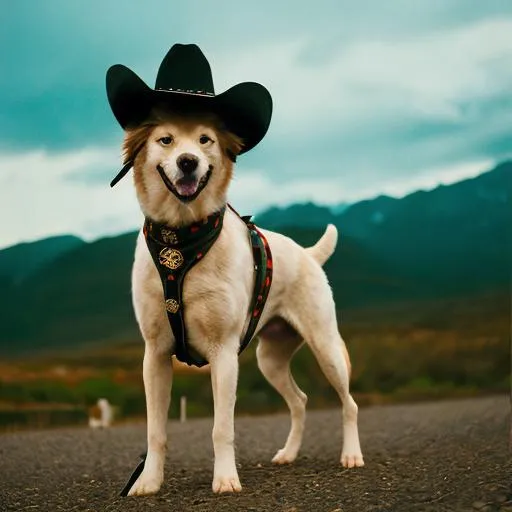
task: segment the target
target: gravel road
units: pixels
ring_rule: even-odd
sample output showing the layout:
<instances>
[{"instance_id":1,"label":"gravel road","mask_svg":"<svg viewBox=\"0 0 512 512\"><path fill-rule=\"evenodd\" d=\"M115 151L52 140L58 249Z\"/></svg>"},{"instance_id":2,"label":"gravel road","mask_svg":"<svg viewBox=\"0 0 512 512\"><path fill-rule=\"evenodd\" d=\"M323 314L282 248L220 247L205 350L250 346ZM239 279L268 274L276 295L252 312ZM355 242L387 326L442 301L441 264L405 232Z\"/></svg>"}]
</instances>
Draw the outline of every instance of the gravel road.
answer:
<instances>
[{"instance_id":1,"label":"gravel road","mask_svg":"<svg viewBox=\"0 0 512 512\"><path fill-rule=\"evenodd\" d=\"M303 448L297 461L287 467L274 467L269 462L275 451L285 442L288 426L288 415L282 414L269 416L237 418L236 427L239 474L243 488L241 494L215 496L211 491L212 464L211 419L192 420L184 424L169 422L170 439L165 482L160 492L153 497L121 498L118 494L145 449L145 425L141 423L122 425L104 431L92 431L86 428L71 428L0 435L0 510L125 512L152 511L244 511L322 512L381 511L512 511L512 471L511 454L508 448L510 412L510 402L506 396L453 401L362 408L359 417L361 441L366 464L364 468L345 470L338 464L341 447L340 414L338 410L310 411Z\"/></svg>"}]
</instances>

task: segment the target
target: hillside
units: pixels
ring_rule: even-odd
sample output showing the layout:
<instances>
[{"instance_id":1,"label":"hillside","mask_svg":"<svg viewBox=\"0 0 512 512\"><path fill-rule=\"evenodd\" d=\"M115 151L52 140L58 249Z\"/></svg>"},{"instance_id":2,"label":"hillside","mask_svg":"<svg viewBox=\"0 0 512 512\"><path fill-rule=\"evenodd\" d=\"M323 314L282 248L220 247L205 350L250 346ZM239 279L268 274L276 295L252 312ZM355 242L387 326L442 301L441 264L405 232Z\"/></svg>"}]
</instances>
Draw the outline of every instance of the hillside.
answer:
<instances>
[{"instance_id":1,"label":"hillside","mask_svg":"<svg viewBox=\"0 0 512 512\"><path fill-rule=\"evenodd\" d=\"M65 253L83 245L85 242L76 236L68 235L62 235L48 238L34 242L26 243L22 243L0 250L0 284L12 283L17 284L41 268Z\"/></svg>"},{"instance_id":2,"label":"hillside","mask_svg":"<svg viewBox=\"0 0 512 512\"><path fill-rule=\"evenodd\" d=\"M13 342L17 351L75 343L107 340L113 338L124 340L126 332L128 337L138 336L132 313L130 291L130 274L136 234L130 233L116 237L102 239L93 243L85 244L50 262L38 276L30 279L30 310L25 307L27 300L27 290L26 285L11 288L10 300L0 314L3 327L1 332L0 350L14 351Z\"/></svg>"},{"instance_id":3,"label":"hillside","mask_svg":"<svg viewBox=\"0 0 512 512\"><path fill-rule=\"evenodd\" d=\"M301 222L301 227L292 224L308 210L316 209L322 223L335 222L340 231L340 241L335 253L325 267L339 308L345 312L355 308L380 307L391 304L450 297L476 296L490 292L504 292L510 287L512 163L508 162L476 178L426 192L417 192L400 199L381 197L355 204L336 215L326 208L309 205L290 207L290 225L278 229L305 246L313 244L325 229ZM87 243L73 237L60 237L22 245L0 251L4 274L0 273L0 300L3 305L0 311L0 352L7 355L48 348L134 341L140 337L132 313L130 293L130 275L136 233L130 233ZM265 222L265 216L260 216L260 226L269 227Z\"/></svg>"},{"instance_id":4,"label":"hillside","mask_svg":"<svg viewBox=\"0 0 512 512\"><path fill-rule=\"evenodd\" d=\"M403 279L427 281L431 293L449 293L496 287L505 284L510 275L512 256L512 162L505 162L486 174L448 186L441 186L429 192L419 191L400 199L395 199L384 196L355 204L338 216L335 222L342 232L361 240L384 261L392 265Z\"/></svg>"},{"instance_id":5,"label":"hillside","mask_svg":"<svg viewBox=\"0 0 512 512\"><path fill-rule=\"evenodd\" d=\"M130 292L130 275L136 236L134 232L84 245L49 263L36 279L30 279L30 312L26 309L27 291L24 286L12 287L9 292L10 298L0 315L2 326L0 338L0 352L9 353L75 344L109 341L124 342L140 338L133 316ZM364 249L357 241L345 240L344 247L334 259L333 274L338 268L350 268L350 276L343 274L337 277L337 282L348 282L347 289L357 275L370 276L379 270L378 263L366 254ZM304 230L291 228L284 231L303 245L312 245L320 236L323 230Z\"/></svg>"},{"instance_id":6,"label":"hillside","mask_svg":"<svg viewBox=\"0 0 512 512\"><path fill-rule=\"evenodd\" d=\"M271 229L277 224L283 231L314 225L318 218L325 224L331 221L339 228L342 244L348 239L364 248L364 256L372 259L370 266L373 271L358 275L357 269L348 270L340 258L329 262L326 268L330 270L333 287L339 291L343 285L340 276L357 281L362 296L371 301L377 296L390 299L394 297L412 298L450 294L463 294L505 287L510 280L512 253L512 162L508 161L486 173L448 186L440 186L430 191L417 191L400 199L384 196L359 202L345 208L335 215L329 209L312 204L295 205L285 209L270 209L256 217L263 227ZM338 257L342 258L346 254L342 248ZM352 300L354 291L350 290Z\"/></svg>"},{"instance_id":7,"label":"hillside","mask_svg":"<svg viewBox=\"0 0 512 512\"><path fill-rule=\"evenodd\" d=\"M334 223L336 219L336 215L327 206L320 206L310 202L302 204L295 204L285 207L272 207L255 216L255 222L259 225L271 230L280 230L284 227L294 226L306 228L320 228L325 226L330 223Z\"/></svg>"}]
</instances>

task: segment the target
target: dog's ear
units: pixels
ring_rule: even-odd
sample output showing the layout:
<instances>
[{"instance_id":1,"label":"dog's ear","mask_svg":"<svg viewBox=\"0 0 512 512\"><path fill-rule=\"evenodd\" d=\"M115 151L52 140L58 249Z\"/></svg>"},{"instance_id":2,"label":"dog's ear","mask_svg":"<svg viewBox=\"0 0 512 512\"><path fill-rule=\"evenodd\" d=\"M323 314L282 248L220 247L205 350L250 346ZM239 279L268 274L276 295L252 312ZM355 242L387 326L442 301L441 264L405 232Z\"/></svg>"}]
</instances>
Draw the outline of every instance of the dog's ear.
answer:
<instances>
[{"instance_id":1,"label":"dog's ear","mask_svg":"<svg viewBox=\"0 0 512 512\"><path fill-rule=\"evenodd\" d=\"M244 145L242 139L236 135L228 131L222 131L220 135L220 141L223 149L225 153L232 162L236 162L236 158L242 149Z\"/></svg>"},{"instance_id":2,"label":"dog's ear","mask_svg":"<svg viewBox=\"0 0 512 512\"><path fill-rule=\"evenodd\" d=\"M123 145L123 163L126 164L134 161L137 154L144 145L155 125L150 123L144 124L135 128L126 130Z\"/></svg>"}]
</instances>

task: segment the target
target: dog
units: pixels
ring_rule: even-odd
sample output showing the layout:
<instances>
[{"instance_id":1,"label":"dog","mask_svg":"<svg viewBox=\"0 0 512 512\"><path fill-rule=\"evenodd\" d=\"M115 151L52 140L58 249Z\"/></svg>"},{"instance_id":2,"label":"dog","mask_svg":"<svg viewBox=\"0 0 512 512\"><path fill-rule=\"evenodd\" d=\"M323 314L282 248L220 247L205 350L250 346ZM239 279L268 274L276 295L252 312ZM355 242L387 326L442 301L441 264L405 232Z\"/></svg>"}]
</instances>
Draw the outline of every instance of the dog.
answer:
<instances>
[{"instance_id":1,"label":"dog","mask_svg":"<svg viewBox=\"0 0 512 512\"><path fill-rule=\"evenodd\" d=\"M303 248L284 235L264 230L252 230L249 244L248 224L226 205L236 159L261 141L269 127L273 101L265 86L252 82L237 84L219 95L215 95L209 63L197 45L175 44L166 55L159 69L154 90L150 88L131 70L118 63L107 71L107 96L114 115L124 131L124 166L112 182L113 187L132 167L136 197L147 220L137 239L132 275L132 293L135 315L145 342L143 374L147 411L147 453L121 495L145 495L157 493L163 481L167 437L166 430L173 372L170 354L192 351L209 364L214 401L214 423L212 435L214 451L213 492L240 492L241 486L235 462L234 439L234 413L238 372L238 355L257 317L257 359L260 370L274 388L282 395L290 410L291 428L284 447L278 450L272 460L275 464L288 464L296 459L302 441L307 396L299 389L290 372L290 360L304 342L309 345L323 371L342 401L343 448L341 454L341 465L350 468L364 465L357 427L358 407L349 392L350 362L347 350L338 330L334 300L322 266L334 251L337 240L337 229L330 224L320 239L313 247ZM168 234L206 227L216 215L216 237L205 253L197 254L176 297L167 298L168 283L183 279L162 268L184 266L183 254L168 245L154 252L148 238L154 223L169 227ZM267 279L262 281L255 277L256 264L253 235L265 246ZM253 310L253 292L260 304Z\"/></svg>"},{"instance_id":2,"label":"dog","mask_svg":"<svg viewBox=\"0 0 512 512\"><path fill-rule=\"evenodd\" d=\"M310 346L326 376L343 401L343 426L344 442L340 463L349 468L363 465L357 426L357 405L349 393L350 359L337 327L335 308L331 290L321 266L333 252L337 241L336 228L331 224L315 246L305 249L281 234L263 230L272 251L274 263L274 278L262 318L257 355L259 368L268 381L283 397L290 408L291 429L284 447L277 452L272 461L277 464L292 463L298 455L304 429L306 396L298 387L290 373L290 360L304 341ZM253 282L252 256L245 226L233 211L227 210L220 236L204 259L189 271L182 298L187 306L187 326L191 346L209 361L214 399L214 416L213 439L215 458L212 488L215 493L241 491L235 462L234 443L234 411L238 370L238 351L241 333L246 323ZM140 145L145 144L134 160L134 183L138 200L145 215L160 222L175 226L184 226L205 218L225 205L229 185L233 177L234 163L225 155L240 152L241 142L234 134L223 131L221 123L212 116L174 116L159 112L150 121L126 134L124 145L125 157L129 159ZM148 451L144 470L130 490L129 495L155 494L162 484L166 446L166 428L173 371L169 356L173 349L173 337L163 305L162 284L141 232L138 237L132 276L134 309L145 343L143 373L147 404ZM179 168L184 156L198 163L191 176ZM178 194L170 193L155 170L158 165L162 168ZM177 197L195 194L200 186L202 191L192 203L183 202Z\"/></svg>"}]
</instances>

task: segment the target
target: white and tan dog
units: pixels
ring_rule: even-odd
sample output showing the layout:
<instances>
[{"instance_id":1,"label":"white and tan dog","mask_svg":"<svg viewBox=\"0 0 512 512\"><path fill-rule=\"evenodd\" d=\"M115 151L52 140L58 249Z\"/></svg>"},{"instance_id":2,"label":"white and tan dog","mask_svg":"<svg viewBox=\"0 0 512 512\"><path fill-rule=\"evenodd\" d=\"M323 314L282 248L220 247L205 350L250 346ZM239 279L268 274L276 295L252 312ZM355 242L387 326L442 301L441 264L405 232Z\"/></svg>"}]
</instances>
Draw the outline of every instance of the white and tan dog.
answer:
<instances>
[{"instance_id":1,"label":"white and tan dog","mask_svg":"<svg viewBox=\"0 0 512 512\"><path fill-rule=\"evenodd\" d=\"M290 360L304 341L309 345L328 379L337 392L343 404L343 446L340 463L349 468L363 465L357 426L357 406L349 392L350 361L338 329L332 293L321 266L334 251L337 235L335 227L330 225L315 246L305 249L283 235L263 230L273 254L273 281L259 326L257 357L259 367L272 386L283 396L291 412L291 427L285 446L278 450L272 461L278 464L290 463L296 458L302 441L307 397L298 387L290 373ZM206 256L187 273L183 294L189 345L210 362L214 404L213 442L215 458L212 488L215 493L241 491L234 453L234 412L238 372L238 351L241 337L248 322L248 311L254 284L253 258L246 225L227 208L221 234ZM225 131L214 116L180 116L154 111L149 121L132 130L127 130L124 147L126 160L134 159L134 180L137 196L144 214L155 221L178 227L203 219L225 205L234 165L227 153L238 154L242 146L239 138ZM173 370L169 355L173 352L174 339L165 310L162 284L141 232L138 238L133 271L133 301L137 319L145 342L143 373L147 405L147 433L148 451L144 469L130 490L128 495L144 495L158 492L163 480L167 436L166 431ZM173 188L173 194L168 190L157 170L160 165ZM182 167L183 159L193 162L193 172Z\"/></svg>"}]
</instances>

